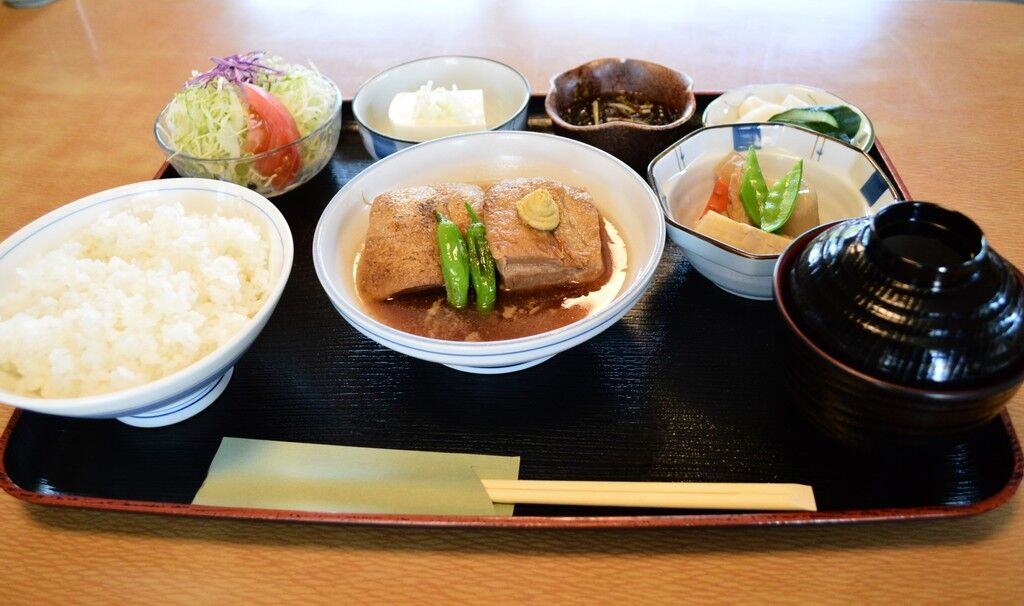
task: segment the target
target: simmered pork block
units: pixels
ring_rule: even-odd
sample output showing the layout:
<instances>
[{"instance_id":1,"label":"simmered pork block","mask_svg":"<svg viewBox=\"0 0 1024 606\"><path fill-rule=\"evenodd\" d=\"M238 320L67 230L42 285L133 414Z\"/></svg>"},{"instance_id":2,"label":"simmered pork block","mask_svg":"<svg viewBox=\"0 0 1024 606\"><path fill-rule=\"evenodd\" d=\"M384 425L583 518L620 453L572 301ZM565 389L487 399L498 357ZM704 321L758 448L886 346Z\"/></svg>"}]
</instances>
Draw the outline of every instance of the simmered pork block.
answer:
<instances>
[{"instance_id":1,"label":"simmered pork block","mask_svg":"<svg viewBox=\"0 0 1024 606\"><path fill-rule=\"evenodd\" d=\"M600 278L604 271L601 235L601 218L588 191L543 178L521 178L501 181L493 185L486 193L482 218L487 228L487 238L505 289L520 290L549 286L561 286L591 282ZM552 231L540 231L525 224L518 215L515 205L518 201L538 188L546 189L558 205L561 219L557 228Z\"/></svg>"},{"instance_id":2,"label":"simmered pork block","mask_svg":"<svg viewBox=\"0 0 1024 606\"><path fill-rule=\"evenodd\" d=\"M455 222L464 233L470 219L464 205L467 201L479 215L482 210L484 191L475 185L459 183L446 183L429 186L405 188L384 193L374 199L370 214L370 223L365 244L357 270L357 283L361 293L375 300L383 300L400 294L445 286L440 269L436 230L435 211L440 211Z\"/></svg>"}]
</instances>

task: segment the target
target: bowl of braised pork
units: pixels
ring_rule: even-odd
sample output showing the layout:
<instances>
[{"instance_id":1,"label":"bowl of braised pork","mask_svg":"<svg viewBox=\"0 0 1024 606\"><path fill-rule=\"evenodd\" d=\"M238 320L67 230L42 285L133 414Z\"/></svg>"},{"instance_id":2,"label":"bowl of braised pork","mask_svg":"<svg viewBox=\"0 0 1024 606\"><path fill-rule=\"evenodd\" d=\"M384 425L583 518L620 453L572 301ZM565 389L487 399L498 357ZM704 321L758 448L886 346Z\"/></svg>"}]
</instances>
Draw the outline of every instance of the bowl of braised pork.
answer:
<instances>
[{"instance_id":1,"label":"bowl of braised pork","mask_svg":"<svg viewBox=\"0 0 1024 606\"><path fill-rule=\"evenodd\" d=\"M664 218L653 192L632 169L608 154L583 143L551 135L528 132L481 132L444 138L399 151L363 171L336 194L323 213L314 236L314 267L324 289L340 315L365 336L394 351L470 373L505 373L528 368L601 333L629 311L649 287L664 247Z\"/></svg>"}]
</instances>

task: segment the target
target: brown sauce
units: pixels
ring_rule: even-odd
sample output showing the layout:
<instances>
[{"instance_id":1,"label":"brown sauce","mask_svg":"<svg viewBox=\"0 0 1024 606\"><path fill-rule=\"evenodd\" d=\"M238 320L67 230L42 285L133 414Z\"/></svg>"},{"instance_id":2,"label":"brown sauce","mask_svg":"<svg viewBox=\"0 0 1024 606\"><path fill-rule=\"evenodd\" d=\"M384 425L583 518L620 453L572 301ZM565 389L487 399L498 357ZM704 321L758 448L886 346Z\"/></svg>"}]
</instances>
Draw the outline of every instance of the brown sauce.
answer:
<instances>
[{"instance_id":1,"label":"brown sauce","mask_svg":"<svg viewBox=\"0 0 1024 606\"><path fill-rule=\"evenodd\" d=\"M468 308L459 311L446 303L443 289L399 296L385 301L374 301L362 296L364 308L373 318L395 329L425 337L457 341L493 341L525 337L562 327L585 318L611 301L621 289L626 267L625 246L615 227L604 218L601 233L605 271L600 278L591 283L521 292L510 292L499 289L494 311L486 314L475 311L472 292Z\"/></svg>"}]
</instances>

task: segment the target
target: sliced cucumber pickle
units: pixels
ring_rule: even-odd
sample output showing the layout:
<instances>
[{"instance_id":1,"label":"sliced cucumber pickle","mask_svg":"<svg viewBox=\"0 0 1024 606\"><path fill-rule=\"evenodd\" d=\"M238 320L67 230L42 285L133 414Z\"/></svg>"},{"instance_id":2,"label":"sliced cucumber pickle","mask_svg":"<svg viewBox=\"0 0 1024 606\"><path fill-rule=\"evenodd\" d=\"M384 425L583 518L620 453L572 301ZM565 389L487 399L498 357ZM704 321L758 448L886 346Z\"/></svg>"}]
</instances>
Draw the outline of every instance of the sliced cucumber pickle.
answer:
<instances>
[{"instance_id":1,"label":"sliced cucumber pickle","mask_svg":"<svg viewBox=\"0 0 1024 606\"><path fill-rule=\"evenodd\" d=\"M796 108L788 110L771 117L769 121L785 122L798 124L813 123L822 123L827 125L832 129L839 129L839 124L835 117L823 108Z\"/></svg>"}]
</instances>

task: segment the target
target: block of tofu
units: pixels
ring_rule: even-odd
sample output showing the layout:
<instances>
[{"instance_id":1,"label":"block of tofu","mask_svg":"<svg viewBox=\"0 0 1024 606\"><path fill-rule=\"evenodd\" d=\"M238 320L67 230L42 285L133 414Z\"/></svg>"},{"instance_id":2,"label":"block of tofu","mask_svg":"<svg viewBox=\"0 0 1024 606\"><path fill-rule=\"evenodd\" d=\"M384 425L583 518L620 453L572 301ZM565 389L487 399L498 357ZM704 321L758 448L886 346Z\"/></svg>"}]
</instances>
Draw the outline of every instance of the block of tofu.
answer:
<instances>
[{"instance_id":1,"label":"block of tofu","mask_svg":"<svg viewBox=\"0 0 1024 606\"><path fill-rule=\"evenodd\" d=\"M437 222L434 214L437 210L453 220L464 233L470 220L464 204L468 202L478 214L482 212L484 193L479 186L461 183L443 183L430 186L412 187L387 192L375 197L371 210L368 233L356 272L357 285L360 293L374 300L384 300L398 295L444 286L440 266L436 230Z\"/></svg>"},{"instance_id":2,"label":"block of tofu","mask_svg":"<svg viewBox=\"0 0 1024 606\"><path fill-rule=\"evenodd\" d=\"M486 225L488 242L504 287L509 290L522 290L552 286L567 286L595 281L603 275L604 267L601 230L602 219L589 193L585 190L565 185L555 180L540 178L520 178L497 182L489 188L485 196L482 219ZM515 205L518 201L539 188L547 190L559 207L560 223L553 231L542 231L529 226L520 218Z\"/></svg>"},{"instance_id":3,"label":"block of tofu","mask_svg":"<svg viewBox=\"0 0 1024 606\"><path fill-rule=\"evenodd\" d=\"M444 136L461 133L486 130L486 123L483 91L479 89L460 90L453 86L451 90L443 88L432 88L432 81L428 83L415 92L399 92L391 101L388 112L392 135L401 139L416 141L424 141Z\"/></svg>"},{"instance_id":4,"label":"block of tofu","mask_svg":"<svg viewBox=\"0 0 1024 606\"><path fill-rule=\"evenodd\" d=\"M694 230L713 239L752 254L779 254L790 244L791 239L767 232L755 227L735 221L712 210L700 218L694 226Z\"/></svg>"}]
</instances>

